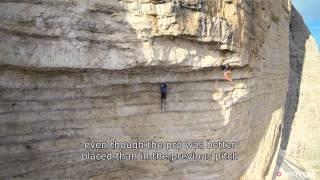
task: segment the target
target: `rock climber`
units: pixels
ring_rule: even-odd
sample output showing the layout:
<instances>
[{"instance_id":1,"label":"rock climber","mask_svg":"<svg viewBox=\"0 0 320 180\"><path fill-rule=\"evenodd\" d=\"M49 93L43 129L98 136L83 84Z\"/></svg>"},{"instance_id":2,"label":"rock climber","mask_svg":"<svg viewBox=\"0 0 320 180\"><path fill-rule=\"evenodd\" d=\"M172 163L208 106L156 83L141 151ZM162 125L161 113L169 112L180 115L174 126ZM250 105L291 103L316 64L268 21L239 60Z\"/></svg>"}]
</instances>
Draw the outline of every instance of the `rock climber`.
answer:
<instances>
[{"instance_id":1,"label":"rock climber","mask_svg":"<svg viewBox=\"0 0 320 180\"><path fill-rule=\"evenodd\" d=\"M222 65L220 66L221 68L224 72L224 80L228 81L232 81L232 71L231 67L227 64L228 65Z\"/></svg>"},{"instance_id":2,"label":"rock climber","mask_svg":"<svg viewBox=\"0 0 320 180\"><path fill-rule=\"evenodd\" d=\"M168 91L168 87L166 83L161 83L160 87L161 99L161 113L163 110L163 108L165 113L166 109L166 99Z\"/></svg>"}]
</instances>

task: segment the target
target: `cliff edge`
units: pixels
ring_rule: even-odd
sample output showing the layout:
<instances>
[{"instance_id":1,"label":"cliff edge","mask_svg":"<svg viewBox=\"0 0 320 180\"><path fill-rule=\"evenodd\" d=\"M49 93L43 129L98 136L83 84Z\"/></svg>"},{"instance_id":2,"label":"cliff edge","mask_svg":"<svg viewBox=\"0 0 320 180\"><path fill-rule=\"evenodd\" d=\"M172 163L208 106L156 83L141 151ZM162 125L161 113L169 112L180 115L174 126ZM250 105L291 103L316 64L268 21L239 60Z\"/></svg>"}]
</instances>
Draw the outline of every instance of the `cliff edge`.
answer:
<instances>
[{"instance_id":1,"label":"cliff edge","mask_svg":"<svg viewBox=\"0 0 320 180\"><path fill-rule=\"evenodd\" d=\"M304 23L303 19L294 7L291 14L290 33L290 65L289 90L287 95L286 108L283 131L282 130L281 152L278 158L277 164L278 168L276 171L282 173L282 176L276 179L318 179L320 176L320 172L319 139L320 122L319 115L319 83L317 83L318 71L320 64L320 55L317 44Z\"/></svg>"}]
</instances>

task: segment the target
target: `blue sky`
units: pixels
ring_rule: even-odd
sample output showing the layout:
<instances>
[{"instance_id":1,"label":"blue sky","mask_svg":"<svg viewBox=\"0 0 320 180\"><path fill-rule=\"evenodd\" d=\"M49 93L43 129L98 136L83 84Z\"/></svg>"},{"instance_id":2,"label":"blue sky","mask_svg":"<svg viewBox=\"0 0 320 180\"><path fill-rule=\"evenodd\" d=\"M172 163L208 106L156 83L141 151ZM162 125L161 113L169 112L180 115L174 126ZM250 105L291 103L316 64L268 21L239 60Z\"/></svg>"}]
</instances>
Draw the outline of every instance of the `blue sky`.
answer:
<instances>
[{"instance_id":1,"label":"blue sky","mask_svg":"<svg viewBox=\"0 0 320 180\"><path fill-rule=\"evenodd\" d=\"M293 3L303 17L305 22L307 25L312 34L315 38L319 48L320 44L320 0L293 0Z\"/></svg>"}]
</instances>

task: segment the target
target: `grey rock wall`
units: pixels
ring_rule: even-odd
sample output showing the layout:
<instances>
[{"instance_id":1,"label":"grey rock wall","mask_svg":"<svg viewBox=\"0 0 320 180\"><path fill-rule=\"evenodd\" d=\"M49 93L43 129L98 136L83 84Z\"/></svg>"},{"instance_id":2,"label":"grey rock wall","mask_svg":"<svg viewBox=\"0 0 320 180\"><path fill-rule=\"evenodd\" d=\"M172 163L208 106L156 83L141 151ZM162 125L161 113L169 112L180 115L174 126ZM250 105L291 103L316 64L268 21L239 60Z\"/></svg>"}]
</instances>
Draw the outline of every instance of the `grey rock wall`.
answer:
<instances>
[{"instance_id":1,"label":"grey rock wall","mask_svg":"<svg viewBox=\"0 0 320 180\"><path fill-rule=\"evenodd\" d=\"M5 179L189 179L265 179L273 169L271 162L277 151L285 107L289 70L289 28L291 3L287 1L189 1L101 1L1 1L0 12L0 55L0 143L0 178ZM115 139L122 141L152 140L159 141L205 141L212 139L238 142L236 150L240 156L239 160L215 162L211 161L146 161L142 162L130 161L81 161L81 155L84 151L83 144L89 141L109 141ZM167 113L161 113L159 87L160 82L168 82L169 89ZM233 82L223 81L223 73L218 67L229 62L233 66ZM228 34L233 34L231 40L225 39Z\"/></svg>"},{"instance_id":2,"label":"grey rock wall","mask_svg":"<svg viewBox=\"0 0 320 180\"><path fill-rule=\"evenodd\" d=\"M320 158L319 154L320 150L319 143L319 133L320 127L319 110L319 83L317 83L320 58L319 50L317 44L304 23L302 18L298 12L293 8L291 21L290 46L290 66L289 89L287 96L286 108L281 147L283 151L278 158L278 171L282 172L283 176L277 179L318 179L320 176Z\"/></svg>"}]
</instances>

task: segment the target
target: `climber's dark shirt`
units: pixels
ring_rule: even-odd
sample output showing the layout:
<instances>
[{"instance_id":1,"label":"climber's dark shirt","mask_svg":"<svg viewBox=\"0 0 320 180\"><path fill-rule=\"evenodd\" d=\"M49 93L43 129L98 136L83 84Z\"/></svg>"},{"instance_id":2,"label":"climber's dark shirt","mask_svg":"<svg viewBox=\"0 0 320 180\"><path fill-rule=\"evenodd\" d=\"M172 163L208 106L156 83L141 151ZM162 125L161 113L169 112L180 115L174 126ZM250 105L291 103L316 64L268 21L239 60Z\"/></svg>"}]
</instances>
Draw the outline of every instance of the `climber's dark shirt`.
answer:
<instances>
[{"instance_id":1,"label":"climber's dark shirt","mask_svg":"<svg viewBox=\"0 0 320 180\"><path fill-rule=\"evenodd\" d=\"M167 86L164 82L162 85L161 83L160 90L161 94L161 98L164 99L166 98L167 93L168 89L167 91Z\"/></svg>"}]
</instances>

